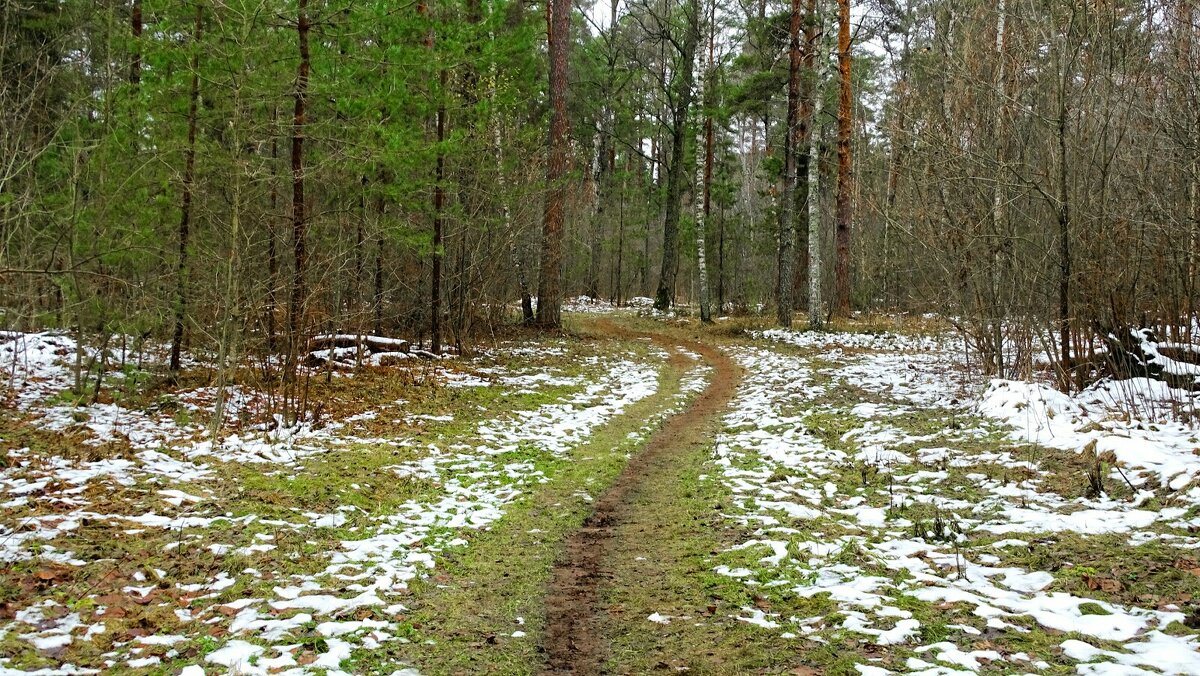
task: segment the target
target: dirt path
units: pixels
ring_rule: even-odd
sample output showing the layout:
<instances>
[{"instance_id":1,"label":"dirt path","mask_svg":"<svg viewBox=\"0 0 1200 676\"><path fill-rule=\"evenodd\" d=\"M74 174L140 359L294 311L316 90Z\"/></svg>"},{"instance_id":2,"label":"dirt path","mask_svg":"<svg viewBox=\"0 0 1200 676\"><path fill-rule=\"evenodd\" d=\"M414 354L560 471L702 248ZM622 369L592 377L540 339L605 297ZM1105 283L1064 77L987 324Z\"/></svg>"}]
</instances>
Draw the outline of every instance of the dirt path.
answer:
<instances>
[{"instance_id":1,"label":"dirt path","mask_svg":"<svg viewBox=\"0 0 1200 676\"><path fill-rule=\"evenodd\" d=\"M668 419L628 464L617 479L597 501L585 524L565 541L565 558L554 570L546 602L545 648L549 673L601 674L608 653L605 627L611 608L604 608L603 588L614 576L611 558L620 551L623 559L638 551L655 552L657 545L654 529L645 525L655 521L660 501L671 498L655 489L682 472L696 448L707 444L723 410L731 399L740 376L739 368L722 352L706 344L662 334L632 331L603 319L596 324L604 332L625 337L648 337L664 347L682 346L703 356L714 369L709 385L686 411Z\"/></svg>"}]
</instances>

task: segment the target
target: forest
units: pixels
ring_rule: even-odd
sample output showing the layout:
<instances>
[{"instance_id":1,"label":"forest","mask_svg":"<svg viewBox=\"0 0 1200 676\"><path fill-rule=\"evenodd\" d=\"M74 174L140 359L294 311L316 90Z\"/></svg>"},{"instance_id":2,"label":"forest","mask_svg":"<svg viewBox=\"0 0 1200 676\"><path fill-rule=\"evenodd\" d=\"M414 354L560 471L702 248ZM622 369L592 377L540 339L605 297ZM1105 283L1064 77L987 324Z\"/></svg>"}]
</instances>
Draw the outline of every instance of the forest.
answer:
<instances>
[{"instance_id":1,"label":"forest","mask_svg":"<svg viewBox=\"0 0 1200 676\"><path fill-rule=\"evenodd\" d=\"M756 673L827 674L1200 674L1200 415L1200 3L1190 0L736 0L0 0L0 634L0 674L161 673L165 674Z\"/></svg>"},{"instance_id":2,"label":"forest","mask_svg":"<svg viewBox=\"0 0 1200 676\"><path fill-rule=\"evenodd\" d=\"M661 312L683 302L694 315L774 312L783 327L800 311L812 327L853 312L936 312L952 318L992 374L1028 374L1035 352L1055 354L1062 387L1085 386L1099 338L1139 325L1190 338L1200 209L1200 126L1195 9L1190 2L911 1L754 3L648 2L558 8L499 2L395 7L390 3L5 3L0 57L2 288L6 326L70 328L81 342L99 346L119 335L171 341L173 373L183 346L238 356L297 351L306 338L322 333L398 333L429 346L464 348L513 319L510 306L520 300L525 321L557 327L562 299L582 295L620 305L635 297L652 297Z\"/></svg>"}]
</instances>

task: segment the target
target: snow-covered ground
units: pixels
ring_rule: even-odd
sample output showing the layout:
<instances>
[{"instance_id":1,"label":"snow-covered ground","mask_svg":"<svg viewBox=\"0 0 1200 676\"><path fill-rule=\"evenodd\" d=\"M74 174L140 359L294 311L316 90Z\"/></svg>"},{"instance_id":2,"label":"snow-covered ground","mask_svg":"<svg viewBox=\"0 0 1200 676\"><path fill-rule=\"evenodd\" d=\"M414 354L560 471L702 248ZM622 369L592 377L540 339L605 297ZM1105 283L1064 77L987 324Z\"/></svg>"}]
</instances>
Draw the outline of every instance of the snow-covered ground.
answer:
<instances>
[{"instance_id":1,"label":"snow-covered ground","mask_svg":"<svg viewBox=\"0 0 1200 676\"><path fill-rule=\"evenodd\" d=\"M202 413L212 394L206 389L178 392L177 399L199 419L108 403L74 406L55 403L55 396L72 384L68 361L75 352L69 337L35 333L3 344L16 413L28 427L67 436L84 452L65 457L28 447L10 449L0 476L0 561L26 569L32 587L22 600L0 603L0 636L33 647L59 665L36 673L93 673L191 661L188 673L336 673L351 652L405 639L402 619L411 580L432 575L444 550L469 545L468 531L489 528L516 498L549 480L537 460L547 457L566 458L599 427L656 391L664 352L649 345L639 354L619 350L577 357L569 373L537 361L567 353L562 346L504 346L476 365L422 367L422 373L449 388L497 388L536 403L528 408L416 414L405 401L385 402L345 419L287 427L276 422L210 438ZM364 449L399 460L380 467L376 482L412 482L415 496L381 513L353 500L324 512L292 508L271 514L229 510L230 477L262 475L274 481L301 482L314 463L343 457L352 464ZM56 591L57 581L101 566L115 579L129 578L117 593L71 588ZM91 531L115 539L157 538L165 543L145 561L112 559L123 546L89 541ZM687 375L675 409L704 384L709 370L697 364ZM236 388L230 392L233 415L262 403L258 394ZM429 430L462 422L475 421L447 435L403 433L415 425ZM130 629L121 622L133 612L158 618ZM93 655L86 669L57 656ZM25 673L0 655L0 674ZM380 424L390 419L401 433L379 434ZM569 394L538 398L549 386ZM118 457L108 457L114 438L121 441ZM209 643L206 651L194 653L198 637ZM657 421L648 419L641 433L652 431ZM317 635L320 645L296 637ZM369 495L373 486L351 485Z\"/></svg>"},{"instance_id":2,"label":"snow-covered ground","mask_svg":"<svg viewBox=\"0 0 1200 676\"><path fill-rule=\"evenodd\" d=\"M1119 592L1141 573L1138 547L1157 542L1159 557L1189 562L1200 540L1190 534L1200 526L1200 458L1196 457L1197 431L1183 424L1128 416L1112 392L1140 387L1150 400L1152 383L1118 383L1070 398L1043 385L1003 381L972 383L957 365L950 344L937 338L767 332L761 347L738 348L735 355L747 372L718 443L715 472L737 499L727 517L743 525L746 539L715 562L717 572L745 581L758 594L815 610L810 617L772 612L770 603L745 610L740 619L800 641L835 642L848 635L877 648L859 653L860 673L970 674L988 668L1014 673L1072 668L1082 674L1200 674L1200 642L1181 625L1193 614L1190 595L1145 597L1149 605L1105 601L1105 592ZM1070 538L1104 537L1129 551L1128 571L1097 569L1085 550L1058 546ZM1102 456L1108 495L1084 496L1085 472L1063 470L1063 459L1091 457Z\"/></svg>"},{"instance_id":3,"label":"snow-covered ground","mask_svg":"<svg viewBox=\"0 0 1200 676\"><path fill-rule=\"evenodd\" d=\"M627 313L647 310L653 306L654 300L646 297L636 296L625 300L620 307L604 299L594 298L585 295L566 299L561 310L565 312L581 314L598 314Z\"/></svg>"},{"instance_id":4,"label":"snow-covered ground","mask_svg":"<svg viewBox=\"0 0 1200 676\"><path fill-rule=\"evenodd\" d=\"M353 653L403 644L412 635L404 620L414 581L435 576L447 550L470 546L473 532L492 527L517 498L535 491L601 427L656 391L665 352L651 345L584 355L563 344L505 345L483 358L422 364L413 378L457 403L423 407L394 397L338 417L287 427L271 417L269 398L249 388L230 388L223 432L210 437L211 386L174 393L169 404L123 405L118 397L76 407L59 395L71 385L75 344L62 335L32 334L0 342L11 400L5 415L25 426L19 445L8 439L0 479L0 554L10 591L0 601L0 674L17 674L13 654L34 649L48 675L186 666L185 674L339 673ZM1083 674L1200 674L1200 645L1190 628L1200 621L1191 593L1200 594L1200 432L1175 418L1189 395L1143 379L1111 383L1068 397L1041 383L973 380L957 361L955 341L936 337L767 331L756 344L731 348L746 371L707 472L735 496L724 515L744 533L737 545L714 556L713 567L758 598L737 619L797 642L797 652L826 643L855 658L859 672L936 674L1077 672ZM675 350L693 362L671 404L631 435L648 435L664 416L685 406L711 377L698 355ZM322 486L322 473L343 466L366 478L347 486ZM375 489L382 484L405 485L405 499L389 502ZM483 392L496 392L526 403L488 408ZM277 506L268 499L285 485L295 493ZM414 675L400 659L394 674Z\"/></svg>"}]
</instances>

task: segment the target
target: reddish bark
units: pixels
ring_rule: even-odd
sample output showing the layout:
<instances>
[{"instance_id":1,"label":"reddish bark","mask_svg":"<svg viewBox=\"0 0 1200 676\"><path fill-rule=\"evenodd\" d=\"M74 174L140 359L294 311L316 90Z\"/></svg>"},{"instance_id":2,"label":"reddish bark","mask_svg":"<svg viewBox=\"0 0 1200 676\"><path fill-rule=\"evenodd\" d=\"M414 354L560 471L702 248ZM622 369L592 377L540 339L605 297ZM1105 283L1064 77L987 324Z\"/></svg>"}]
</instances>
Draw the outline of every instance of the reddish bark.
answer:
<instances>
[{"instance_id":1,"label":"reddish bark","mask_svg":"<svg viewBox=\"0 0 1200 676\"><path fill-rule=\"evenodd\" d=\"M836 245L837 251L835 276L836 280L836 312L842 316L848 316L850 312L850 241L851 237L853 184L851 148L851 137L853 121L852 79L852 67L849 0L838 0L839 17L838 56L840 79L837 150L838 154L838 182L836 202Z\"/></svg>"},{"instance_id":2,"label":"reddish bark","mask_svg":"<svg viewBox=\"0 0 1200 676\"><path fill-rule=\"evenodd\" d=\"M547 18L550 68L549 73L549 94L551 113L547 142L548 157L547 166L547 195L545 208L536 322L542 327L561 327L561 269L565 192L564 178L567 172L567 68L569 44L569 28L571 5L570 0L547 0Z\"/></svg>"}]
</instances>

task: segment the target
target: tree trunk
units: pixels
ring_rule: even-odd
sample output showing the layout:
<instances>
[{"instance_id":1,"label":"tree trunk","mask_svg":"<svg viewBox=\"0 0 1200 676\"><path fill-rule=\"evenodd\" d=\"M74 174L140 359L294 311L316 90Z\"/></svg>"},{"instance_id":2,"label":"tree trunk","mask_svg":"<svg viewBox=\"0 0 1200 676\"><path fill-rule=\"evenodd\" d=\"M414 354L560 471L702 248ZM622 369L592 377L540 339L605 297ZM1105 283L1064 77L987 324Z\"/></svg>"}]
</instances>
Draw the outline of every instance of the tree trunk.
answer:
<instances>
[{"instance_id":1,"label":"tree trunk","mask_svg":"<svg viewBox=\"0 0 1200 676\"><path fill-rule=\"evenodd\" d=\"M611 132L607 123L610 113L607 103L601 113L603 120L597 132L596 150L594 159L595 169L593 173L595 206L592 219L589 245L590 255L587 287L585 293L589 298L598 299L600 295L601 262L603 257L603 231L607 192L606 188L608 177L607 155L610 141L609 136Z\"/></svg>"},{"instance_id":2,"label":"tree trunk","mask_svg":"<svg viewBox=\"0 0 1200 676\"><path fill-rule=\"evenodd\" d=\"M838 125L838 180L836 204L837 219L836 302L837 313L842 316L848 316L850 312L850 239L851 235L853 187L851 147L851 135L853 127L852 66L849 0L838 0L838 59L840 78Z\"/></svg>"},{"instance_id":3,"label":"tree trunk","mask_svg":"<svg viewBox=\"0 0 1200 676\"><path fill-rule=\"evenodd\" d=\"M499 121L497 121L493 130L493 142L496 160L497 183L502 215L502 230L509 239L509 251L513 267L517 277L519 294L522 308L522 323L528 325L534 322L534 312L522 247L519 241L519 234L512 226L511 212L506 191L506 180L503 168L502 134Z\"/></svg>"},{"instance_id":4,"label":"tree trunk","mask_svg":"<svg viewBox=\"0 0 1200 676\"><path fill-rule=\"evenodd\" d=\"M375 210L377 221L376 226L377 230L374 273L373 278L373 331L374 335L383 335L383 308L384 292L383 269L384 243L385 245L383 225L386 207L383 195L378 193L375 200Z\"/></svg>"},{"instance_id":5,"label":"tree trunk","mask_svg":"<svg viewBox=\"0 0 1200 676\"><path fill-rule=\"evenodd\" d=\"M354 272L351 288L349 294L349 311L356 317L355 324L357 330L361 331L365 330L363 319L363 302L362 284L365 266L364 235L366 212L365 194L366 180L365 175L360 181L355 228L354 265Z\"/></svg>"},{"instance_id":6,"label":"tree trunk","mask_svg":"<svg viewBox=\"0 0 1200 676\"><path fill-rule=\"evenodd\" d=\"M814 38L810 46L814 61L818 66L813 92L812 123L810 127L810 158L807 193L808 197L809 223L808 247L809 251L809 328L815 330L820 329L824 323L822 301L822 257L821 253L822 233L822 218L820 206L820 137L818 126L824 105L823 88L828 75L828 60L822 49L822 44L825 40L825 28L820 16L821 0L809 0L809 8L814 28Z\"/></svg>"},{"instance_id":7,"label":"tree trunk","mask_svg":"<svg viewBox=\"0 0 1200 676\"><path fill-rule=\"evenodd\" d=\"M307 219L305 197L304 154L304 135L306 120L306 103L310 69L309 33L310 25L307 10L308 0L298 0L297 40L300 58L294 97L294 110L291 141L292 187L292 240L294 265L289 308L288 341L289 345L287 378L294 378L297 352L301 343L306 302L305 278L307 263Z\"/></svg>"},{"instance_id":8,"label":"tree trunk","mask_svg":"<svg viewBox=\"0 0 1200 676\"><path fill-rule=\"evenodd\" d=\"M1064 75L1062 87L1057 133L1059 169L1057 218L1058 224L1060 270L1058 295L1060 355L1063 389L1070 389L1071 380L1069 374L1071 354L1070 335L1070 292L1072 268L1070 241L1071 216L1068 187L1067 160L1067 135L1066 84Z\"/></svg>"},{"instance_id":9,"label":"tree trunk","mask_svg":"<svg viewBox=\"0 0 1200 676\"><path fill-rule=\"evenodd\" d=\"M705 165L704 188L704 212L706 224L710 220L712 212L712 185L715 155L714 122L712 116L708 114L705 121ZM706 310L708 305L708 299L710 295L707 269L705 269L704 276L702 280L702 291L704 295ZM714 42L713 33L710 33L710 64L713 63L714 49ZM719 245L719 255L723 255L723 221L720 225L721 231L719 237L722 241ZM721 314L721 304L718 304L718 314ZM718 262L718 271L720 275L721 266ZM709 24L715 26L715 22Z\"/></svg>"},{"instance_id":10,"label":"tree trunk","mask_svg":"<svg viewBox=\"0 0 1200 676\"><path fill-rule=\"evenodd\" d=\"M647 188L650 198L647 202L652 205L658 202L659 212L656 216L656 222L665 222L665 194L662 188L664 177L662 157L665 153L661 139L661 125L651 138L651 160L648 168L651 180L647 181ZM643 233L643 255L640 268L640 286L642 295L650 295L651 228L648 217Z\"/></svg>"},{"instance_id":11,"label":"tree trunk","mask_svg":"<svg viewBox=\"0 0 1200 676\"><path fill-rule=\"evenodd\" d=\"M1003 321L1004 313L1001 306L1001 287L1006 280L1001 268L1001 250L1006 228L1002 183L1004 179L1004 144L1007 136L1002 128L1002 115L1004 100L1005 59L1004 55L1005 27L1007 18L1006 0L998 0L995 43L996 63L996 76L994 86L996 116L993 123L992 139L995 162L992 203L992 231L989 240L989 291L991 307L989 313L990 330L995 349L991 350L993 373L1000 377L1004 377Z\"/></svg>"},{"instance_id":12,"label":"tree trunk","mask_svg":"<svg viewBox=\"0 0 1200 676\"><path fill-rule=\"evenodd\" d=\"M131 24L132 50L129 79L130 84L136 88L140 83L141 67L142 62L141 41L144 28L142 6L142 0L133 0L130 15Z\"/></svg>"},{"instance_id":13,"label":"tree trunk","mask_svg":"<svg viewBox=\"0 0 1200 676\"><path fill-rule=\"evenodd\" d=\"M709 304L709 285L706 254L706 231L710 197L711 163L711 151L710 140L711 118L706 111L703 123L698 130L696 149L697 163L693 202L695 217L699 290L700 318L703 323L711 323ZM705 89L708 65L704 48L699 48L698 52L699 56L697 102L702 109L705 105ZM709 25L708 29L709 33L708 58L712 57L715 26ZM702 8L697 7L698 15Z\"/></svg>"},{"instance_id":14,"label":"tree trunk","mask_svg":"<svg viewBox=\"0 0 1200 676\"><path fill-rule=\"evenodd\" d=\"M717 288L718 310L719 315L725 313L725 244L726 240L725 229L725 218L724 203L719 210L718 227L718 260L717 264L718 272ZM710 125L709 135L711 148L711 139L712 133Z\"/></svg>"},{"instance_id":15,"label":"tree trunk","mask_svg":"<svg viewBox=\"0 0 1200 676\"><path fill-rule=\"evenodd\" d=\"M802 54L799 100L798 135L792 151L796 156L796 182L793 212L794 224L792 231L796 240L793 267L793 304L798 304L805 296L804 289L807 282L809 259L808 241L809 237L808 184L807 180L810 161L810 143L813 121L812 111L814 86L811 76L804 75L813 72L814 64L813 46L817 38L815 20L813 16L813 1L809 0L805 5L804 40Z\"/></svg>"},{"instance_id":16,"label":"tree trunk","mask_svg":"<svg viewBox=\"0 0 1200 676\"><path fill-rule=\"evenodd\" d=\"M791 0L789 24L789 71L787 89L788 93L784 150L784 178L780 204L781 216L779 220L777 275L776 293L777 299L777 321L781 327L791 328L793 315L793 267L795 255L793 249L793 235L796 226L795 215L798 210L794 200L797 182L797 161L800 139L800 86L802 59L800 45L801 23L801 0Z\"/></svg>"},{"instance_id":17,"label":"tree trunk","mask_svg":"<svg viewBox=\"0 0 1200 676\"><path fill-rule=\"evenodd\" d=\"M678 233L684 177L684 162L688 113L691 104L694 73L693 66L698 40L700 9L697 2L692 2L692 15L688 32L683 42L679 63L682 67L676 77L675 107L672 113L672 138L671 161L668 167L666 205L663 232L664 237L662 265L654 306L659 312L666 312L673 302L677 275L679 244Z\"/></svg>"},{"instance_id":18,"label":"tree trunk","mask_svg":"<svg viewBox=\"0 0 1200 676\"><path fill-rule=\"evenodd\" d=\"M561 261L566 187L564 183L568 163L567 149L568 116L566 103L567 91L567 75L571 0L547 0L547 17L550 67L549 72L549 94L551 114L547 140L547 194L544 219L536 322L543 327L556 328L561 327L562 279Z\"/></svg>"},{"instance_id":19,"label":"tree trunk","mask_svg":"<svg viewBox=\"0 0 1200 676\"><path fill-rule=\"evenodd\" d=\"M613 303L619 307L623 302L623 261L625 230L625 200L628 187L628 177L630 169L629 157L627 154L619 199L617 255L612 291Z\"/></svg>"},{"instance_id":20,"label":"tree trunk","mask_svg":"<svg viewBox=\"0 0 1200 676\"><path fill-rule=\"evenodd\" d=\"M433 211L432 256L430 321L431 343L430 351L434 354L441 354L441 281L443 250L443 221L445 165L445 156L442 146L445 140L446 109L444 101L448 75L444 68L439 75L440 88L439 93L440 100L436 115L436 132L437 150L435 164L435 181L433 197Z\"/></svg>"},{"instance_id":21,"label":"tree trunk","mask_svg":"<svg viewBox=\"0 0 1200 676\"><path fill-rule=\"evenodd\" d=\"M269 204L270 212L266 220L266 225L268 276L267 303L266 310L267 346L270 353L275 355L277 329L276 320L279 265L277 248L276 225L278 198L277 164L278 156L278 139L275 133L278 116L278 108L272 108L271 143L271 185L269 193Z\"/></svg>"},{"instance_id":22,"label":"tree trunk","mask_svg":"<svg viewBox=\"0 0 1200 676\"><path fill-rule=\"evenodd\" d=\"M175 318L169 361L169 370L172 381L177 377L181 367L181 354L187 310L189 265L188 250L189 246L195 171L196 141L200 80L199 71L200 49L199 44L202 32L203 8L197 3L193 37L193 52L190 63L192 77L190 86L187 141L184 172L182 180L181 213L178 234L178 252Z\"/></svg>"}]
</instances>

